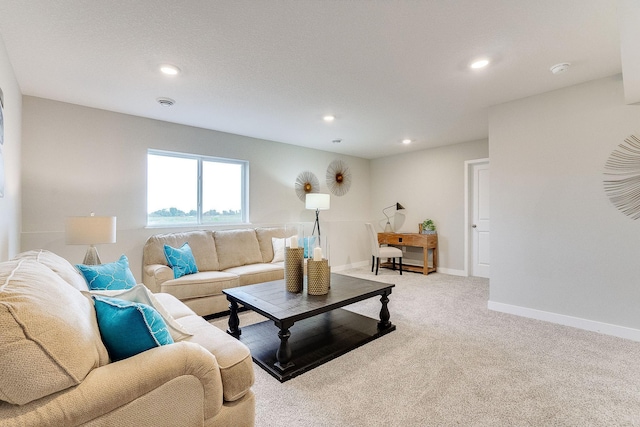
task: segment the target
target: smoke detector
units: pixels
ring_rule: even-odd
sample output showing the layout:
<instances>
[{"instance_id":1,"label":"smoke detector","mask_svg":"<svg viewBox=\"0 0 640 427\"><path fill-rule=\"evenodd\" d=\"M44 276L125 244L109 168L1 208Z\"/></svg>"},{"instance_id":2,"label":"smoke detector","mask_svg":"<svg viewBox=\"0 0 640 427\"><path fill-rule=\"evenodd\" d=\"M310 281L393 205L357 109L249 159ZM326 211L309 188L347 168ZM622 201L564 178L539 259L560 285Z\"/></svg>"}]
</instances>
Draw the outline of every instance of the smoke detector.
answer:
<instances>
[{"instance_id":1,"label":"smoke detector","mask_svg":"<svg viewBox=\"0 0 640 427\"><path fill-rule=\"evenodd\" d=\"M559 74L564 72L568 70L571 64L566 62L565 63L561 63L554 65L550 67L550 71L554 74Z\"/></svg>"},{"instance_id":2,"label":"smoke detector","mask_svg":"<svg viewBox=\"0 0 640 427\"><path fill-rule=\"evenodd\" d=\"M156 101L161 105L165 107L169 107L175 104L175 100L165 97L161 97L156 99Z\"/></svg>"}]
</instances>

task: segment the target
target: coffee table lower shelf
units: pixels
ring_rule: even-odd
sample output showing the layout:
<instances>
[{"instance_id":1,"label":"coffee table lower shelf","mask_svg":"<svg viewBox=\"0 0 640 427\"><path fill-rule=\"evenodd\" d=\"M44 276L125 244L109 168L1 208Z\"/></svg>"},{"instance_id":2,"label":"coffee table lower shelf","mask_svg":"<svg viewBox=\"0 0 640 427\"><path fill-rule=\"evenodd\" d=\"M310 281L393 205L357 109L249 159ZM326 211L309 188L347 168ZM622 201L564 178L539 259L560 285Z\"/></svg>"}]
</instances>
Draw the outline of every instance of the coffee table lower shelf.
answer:
<instances>
[{"instance_id":1,"label":"coffee table lower shelf","mask_svg":"<svg viewBox=\"0 0 640 427\"><path fill-rule=\"evenodd\" d=\"M337 309L296 322L290 329L291 335L289 342L292 352L291 361L294 365L283 372L275 367L276 359L276 352L280 344L278 334L279 330L271 320L251 325L241 327L240 341L248 346L255 362L279 381L283 382L312 369L396 329L395 324L383 329L378 328L378 320L343 309Z\"/></svg>"}]
</instances>

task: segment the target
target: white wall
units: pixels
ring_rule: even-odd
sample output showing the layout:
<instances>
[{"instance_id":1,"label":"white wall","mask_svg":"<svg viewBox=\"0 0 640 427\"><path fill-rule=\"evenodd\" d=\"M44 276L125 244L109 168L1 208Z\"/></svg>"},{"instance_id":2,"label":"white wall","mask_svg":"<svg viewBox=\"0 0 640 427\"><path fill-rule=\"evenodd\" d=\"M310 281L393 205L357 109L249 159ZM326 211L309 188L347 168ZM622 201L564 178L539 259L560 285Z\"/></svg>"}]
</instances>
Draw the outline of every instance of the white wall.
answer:
<instances>
[{"instance_id":1,"label":"white wall","mask_svg":"<svg viewBox=\"0 0 640 427\"><path fill-rule=\"evenodd\" d=\"M98 215L113 215L117 217L117 244L98 246L103 263L114 260L124 252L130 260L132 271L140 280L142 248L147 236L172 229L146 229L146 157L148 148L160 149L247 160L250 164L250 219L253 226L314 222L315 212L304 210L304 203L297 198L294 189L296 176L307 169L319 178L321 192L328 192L324 176L331 161L340 158L350 166L353 179L350 191L342 197L331 196L331 209L320 213L323 235L330 236L331 260L333 267L348 266L368 259L367 246L361 244L365 231L362 224L369 212L370 176L368 160L300 147L121 114L38 98L25 96L23 102L23 201L22 250L41 248L49 249L74 262L81 262L87 248L80 246L67 246L64 241L64 221L67 216L84 215L94 212Z\"/></svg>"},{"instance_id":2,"label":"white wall","mask_svg":"<svg viewBox=\"0 0 640 427\"><path fill-rule=\"evenodd\" d=\"M0 89L2 89L4 102L4 144L0 148L3 161L5 182L4 197L0 198L0 261L4 261L15 255L20 249L21 209L21 144L22 96L5 48L4 43L0 37Z\"/></svg>"},{"instance_id":3,"label":"white wall","mask_svg":"<svg viewBox=\"0 0 640 427\"><path fill-rule=\"evenodd\" d=\"M406 209L397 213L392 210L385 211L392 216L391 222L396 232L418 232L418 224L429 218L435 222L438 233L438 263L439 271L454 274L462 274L464 270L464 194L465 190L464 175L464 161L488 157L488 140L475 141L371 160L371 171L372 207L370 217L379 231L383 231L386 221L382 209L397 202L401 203ZM413 264L422 264L422 248L408 248L404 257Z\"/></svg>"},{"instance_id":4,"label":"white wall","mask_svg":"<svg viewBox=\"0 0 640 427\"><path fill-rule=\"evenodd\" d=\"M631 134L640 134L640 106L625 105L621 76L615 76L492 107L489 116L489 146L491 162L491 276L490 307L496 309L596 330L603 330L618 335L625 335L624 328L640 329L638 310L640 303L640 224L619 212L608 200L603 189L604 164L611 152Z\"/></svg>"}]
</instances>

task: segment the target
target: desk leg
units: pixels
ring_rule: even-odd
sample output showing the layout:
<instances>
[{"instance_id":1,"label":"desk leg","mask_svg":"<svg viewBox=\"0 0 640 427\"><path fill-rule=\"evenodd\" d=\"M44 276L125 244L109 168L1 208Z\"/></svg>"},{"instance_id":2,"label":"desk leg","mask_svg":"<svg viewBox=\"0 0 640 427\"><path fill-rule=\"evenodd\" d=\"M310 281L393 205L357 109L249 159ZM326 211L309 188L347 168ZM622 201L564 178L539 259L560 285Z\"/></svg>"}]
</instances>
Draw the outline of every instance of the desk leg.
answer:
<instances>
[{"instance_id":1,"label":"desk leg","mask_svg":"<svg viewBox=\"0 0 640 427\"><path fill-rule=\"evenodd\" d=\"M434 272L437 272L437 248L433 248L433 266Z\"/></svg>"},{"instance_id":2,"label":"desk leg","mask_svg":"<svg viewBox=\"0 0 640 427\"><path fill-rule=\"evenodd\" d=\"M423 275L427 275L429 271L428 264L428 257L429 249L425 247L423 247Z\"/></svg>"}]
</instances>

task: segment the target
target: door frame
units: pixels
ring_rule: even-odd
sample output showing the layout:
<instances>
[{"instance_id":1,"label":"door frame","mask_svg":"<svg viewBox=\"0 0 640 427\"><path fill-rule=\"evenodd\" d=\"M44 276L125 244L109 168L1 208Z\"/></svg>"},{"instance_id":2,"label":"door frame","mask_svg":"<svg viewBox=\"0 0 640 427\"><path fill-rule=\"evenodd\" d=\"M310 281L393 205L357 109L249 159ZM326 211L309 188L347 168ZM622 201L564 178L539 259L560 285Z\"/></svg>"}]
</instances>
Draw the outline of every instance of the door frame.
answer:
<instances>
[{"instance_id":1,"label":"door frame","mask_svg":"<svg viewBox=\"0 0 640 427\"><path fill-rule=\"evenodd\" d=\"M464 276L470 276L470 267L472 252L470 235L471 227L471 217L472 201L471 180L473 176L472 171L473 167L480 164L489 164L489 158L482 158L480 159L468 160L464 162L464 179L465 183L464 194L464 208L465 212L464 217Z\"/></svg>"}]
</instances>

